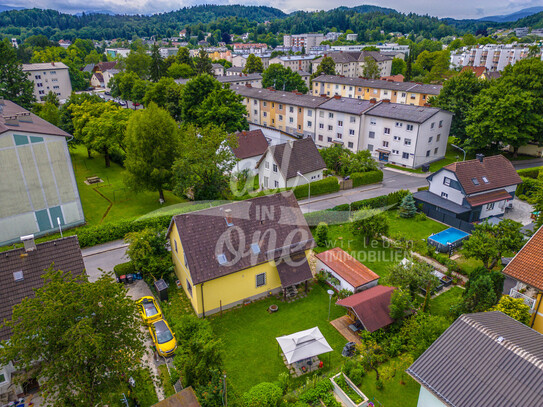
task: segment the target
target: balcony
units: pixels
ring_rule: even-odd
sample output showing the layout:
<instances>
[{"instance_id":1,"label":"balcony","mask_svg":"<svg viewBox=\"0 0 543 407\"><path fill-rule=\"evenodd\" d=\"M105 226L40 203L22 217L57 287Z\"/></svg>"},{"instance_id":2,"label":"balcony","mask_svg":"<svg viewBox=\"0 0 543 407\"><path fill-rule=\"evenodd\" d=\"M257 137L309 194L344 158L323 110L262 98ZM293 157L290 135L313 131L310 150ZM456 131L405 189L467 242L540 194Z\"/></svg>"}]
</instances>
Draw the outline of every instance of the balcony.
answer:
<instances>
[{"instance_id":1,"label":"balcony","mask_svg":"<svg viewBox=\"0 0 543 407\"><path fill-rule=\"evenodd\" d=\"M536 305L536 299L530 297L526 295L521 293L514 288L511 288L509 295L513 298L518 298L523 299L524 303L530 307L530 310L531 314L534 310Z\"/></svg>"}]
</instances>

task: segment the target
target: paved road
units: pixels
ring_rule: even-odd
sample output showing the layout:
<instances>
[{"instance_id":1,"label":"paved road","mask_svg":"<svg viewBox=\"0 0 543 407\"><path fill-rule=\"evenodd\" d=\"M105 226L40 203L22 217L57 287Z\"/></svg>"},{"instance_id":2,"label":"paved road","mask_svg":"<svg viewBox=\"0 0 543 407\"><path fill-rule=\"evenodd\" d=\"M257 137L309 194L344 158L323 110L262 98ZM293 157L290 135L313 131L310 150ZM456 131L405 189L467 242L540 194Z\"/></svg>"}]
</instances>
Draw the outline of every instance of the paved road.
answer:
<instances>
[{"instance_id":1,"label":"paved road","mask_svg":"<svg viewBox=\"0 0 543 407\"><path fill-rule=\"evenodd\" d=\"M88 248L82 249L82 253L87 274L89 277L89 281L94 282L100 277L103 272L112 272L115 265L128 261L128 259L125 255L127 246L123 240L118 240L95 246Z\"/></svg>"},{"instance_id":2,"label":"paved road","mask_svg":"<svg viewBox=\"0 0 543 407\"><path fill-rule=\"evenodd\" d=\"M543 158L537 158L535 159L526 160L520 161L512 161L513 166L518 170L521 169L525 169L535 167L543 166Z\"/></svg>"},{"instance_id":3,"label":"paved road","mask_svg":"<svg viewBox=\"0 0 543 407\"><path fill-rule=\"evenodd\" d=\"M428 186L425 174L408 174L401 172L386 168L383 171L383 183L366 186L323 196L312 198L310 202L307 199L299 201L300 207L304 213L328 209L341 204L348 204L357 201L389 194L390 193L402 189L408 189L413 193L420 187Z\"/></svg>"}]
</instances>

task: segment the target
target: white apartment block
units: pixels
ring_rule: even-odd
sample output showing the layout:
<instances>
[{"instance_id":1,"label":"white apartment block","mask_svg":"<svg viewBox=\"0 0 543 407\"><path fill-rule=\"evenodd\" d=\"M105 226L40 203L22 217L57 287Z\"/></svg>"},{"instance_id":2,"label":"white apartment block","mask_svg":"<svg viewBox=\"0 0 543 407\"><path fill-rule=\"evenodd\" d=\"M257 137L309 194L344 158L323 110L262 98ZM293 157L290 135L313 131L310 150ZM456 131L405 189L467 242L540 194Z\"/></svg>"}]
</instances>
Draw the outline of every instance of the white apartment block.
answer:
<instances>
[{"instance_id":1,"label":"white apartment block","mask_svg":"<svg viewBox=\"0 0 543 407\"><path fill-rule=\"evenodd\" d=\"M489 72L502 71L508 65L514 64L519 60L527 58L529 51L529 46L519 46L511 44L490 44L478 46L473 48L464 47L451 54L451 67L475 66L485 66Z\"/></svg>"},{"instance_id":2,"label":"white apartment block","mask_svg":"<svg viewBox=\"0 0 543 407\"><path fill-rule=\"evenodd\" d=\"M380 76L390 76L391 72L393 58L375 51L341 51L337 52L333 52L325 53L324 57L314 59L312 62L312 72L315 72L325 56L332 58L335 64L336 74L347 77L355 78L364 76L364 71L366 64L366 58L373 59L379 67L380 72Z\"/></svg>"},{"instance_id":3,"label":"white apartment block","mask_svg":"<svg viewBox=\"0 0 543 407\"><path fill-rule=\"evenodd\" d=\"M378 101L374 99L369 100L346 98L337 95L333 97L302 95L298 93L256 89L248 87L232 87L234 91L243 96L248 114L248 122L277 129L299 137L311 137L320 149L340 143L353 152L368 149L376 160L409 168L415 168L442 159L445 155L452 117L452 113L436 108L403 104L391 103L387 100Z\"/></svg>"},{"instance_id":4,"label":"white apartment block","mask_svg":"<svg viewBox=\"0 0 543 407\"><path fill-rule=\"evenodd\" d=\"M53 62L49 63L23 64L23 71L28 73L28 77L34 84L34 95L37 101L43 101L49 92L53 92L58 98L60 100L69 98L72 92L72 87L69 75L69 69L63 62Z\"/></svg>"},{"instance_id":5,"label":"white apartment block","mask_svg":"<svg viewBox=\"0 0 543 407\"><path fill-rule=\"evenodd\" d=\"M293 71L300 71L311 72L311 67L315 57L314 55L295 55L291 56L281 56L273 58L268 62L271 64L278 63L285 67L289 68Z\"/></svg>"},{"instance_id":6,"label":"white apartment block","mask_svg":"<svg viewBox=\"0 0 543 407\"><path fill-rule=\"evenodd\" d=\"M237 67L244 68L246 64L249 54L245 54L241 55L237 54L232 56L231 61L232 63L232 67ZM269 66L271 58L271 53L267 54L260 54L256 56L261 59L263 66L264 69L267 69Z\"/></svg>"},{"instance_id":7,"label":"white apartment block","mask_svg":"<svg viewBox=\"0 0 543 407\"><path fill-rule=\"evenodd\" d=\"M324 34L315 34L310 34L285 35L283 38L283 45L286 47L305 47L306 49L311 47L320 45L324 41L325 37Z\"/></svg>"},{"instance_id":8,"label":"white apartment block","mask_svg":"<svg viewBox=\"0 0 543 407\"><path fill-rule=\"evenodd\" d=\"M379 52L395 52L402 53L405 55L409 54L409 45L401 45L394 43L386 43L381 45L369 44L347 45L333 46L330 48L334 51L361 51L365 48L370 46L379 49Z\"/></svg>"}]
</instances>

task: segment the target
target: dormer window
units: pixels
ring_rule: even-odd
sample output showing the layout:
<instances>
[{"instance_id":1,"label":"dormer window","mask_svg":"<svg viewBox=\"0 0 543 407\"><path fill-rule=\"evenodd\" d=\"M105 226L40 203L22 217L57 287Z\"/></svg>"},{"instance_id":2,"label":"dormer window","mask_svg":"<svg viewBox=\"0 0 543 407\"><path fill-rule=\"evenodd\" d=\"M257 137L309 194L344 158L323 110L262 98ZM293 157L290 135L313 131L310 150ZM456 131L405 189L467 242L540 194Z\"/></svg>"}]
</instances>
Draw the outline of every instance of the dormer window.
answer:
<instances>
[{"instance_id":1,"label":"dormer window","mask_svg":"<svg viewBox=\"0 0 543 407\"><path fill-rule=\"evenodd\" d=\"M489 181L486 176L483 176L482 179L484 182L484 183L488 184L489 182Z\"/></svg>"},{"instance_id":2,"label":"dormer window","mask_svg":"<svg viewBox=\"0 0 543 407\"><path fill-rule=\"evenodd\" d=\"M479 182L477 178L476 177L472 178L472 180L473 184L477 186L478 184L479 186Z\"/></svg>"},{"instance_id":3,"label":"dormer window","mask_svg":"<svg viewBox=\"0 0 543 407\"><path fill-rule=\"evenodd\" d=\"M217 259L220 265L223 265L227 263L227 260L225 254L221 253L222 254L217 255Z\"/></svg>"}]
</instances>

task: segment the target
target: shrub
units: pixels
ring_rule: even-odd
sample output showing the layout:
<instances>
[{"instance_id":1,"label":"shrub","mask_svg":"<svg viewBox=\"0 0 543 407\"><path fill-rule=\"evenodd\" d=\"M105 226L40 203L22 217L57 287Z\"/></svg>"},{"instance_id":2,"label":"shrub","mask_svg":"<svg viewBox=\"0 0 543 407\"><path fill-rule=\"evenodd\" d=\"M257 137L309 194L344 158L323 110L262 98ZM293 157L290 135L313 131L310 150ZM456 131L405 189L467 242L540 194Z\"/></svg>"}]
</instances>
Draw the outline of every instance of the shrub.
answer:
<instances>
[{"instance_id":1,"label":"shrub","mask_svg":"<svg viewBox=\"0 0 543 407\"><path fill-rule=\"evenodd\" d=\"M522 177L526 177L534 179L537 179L542 169L543 171L543 167L535 167L533 168L523 169L517 170L517 173Z\"/></svg>"},{"instance_id":2,"label":"shrub","mask_svg":"<svg viewBox=\"0 0 543 407\"><path fill-rule=\"evenodd\" d=\"M521 177L523 183L517 186L516 195L520 197L521 196L525 196L524 200L529 198L535 193L542 188L542 183L538 179L534 179L526 177Z\"/></svg>"},{"instance_id":3,"label":"shrub","mask_svg":"<svg viewBox=\"0 0 543 407\"><path fill-rule=\"evenodd\" d=\"M347 289L342 289L338 291L337 295L338 299L343 299L348 297L354 294L353 293L353 292Z\"/></svg>"},{"instance_id":4,"label":"shrub","mask_svg":"<svg viewBox=\"0 0 543 407\"><path fill-rule=\"evenodd\" d=\"M379 380L376 380L375 385L376 389L379 390L383 390L384 386L383 381L381 379L377 379Z\"/></svg>"},{"instance_id":5,"label":"shrub","mask_svg":"<svg viewBox=\"0 0 543 407\"><path fill-rule=\"evenodd\" d=\"M327 178L317 181L311 183L311 196L315 196L339 191L340 186L336 177L327 177ZM294 188L293 191L297 199L307 198L309 193L309 184L304 184Z\"/></svg>"},{"instance_id":6,"label":"shrub","mask_svg":"<svg viewBox=\"0 0 543 407\"><path fill-rule=\"evenodd\" d=\"M379 170L375 170L373 171L359 173L355 173L351 174L351 178L353 182L353 187L375 183L383 181L383 172Z\"/></svg>"},{"instance_id":7,"label":"shrub","mask_svg":"<svg viewBox=\"0 0 543 407\"><path fill-rule=\"evenodd\" d=\"M325 247L328 240L328 225L324 222L320 222L317 227L316 232L316 241L317 245L321 247Z\"/></svg>"},{"instance_id":8,"label":"shrub","mask_svg":"<svg viewBox=\"0 0 543 407\"><path fill-rule=\"evenodd\" d=\"M282 396L282 390L276 384L267 382L262 382L252 387L248 392L244 394L243 398L245 406L250 407L272 407L277 406Z\"/></svg>"},{"instance_id":9,"label":"shrub","mask_svg":"<svg viewBox=\"0 0 543 407\"><path fill-rule=\"evenodd\" d=\"M420 187L416 190L419 191L424 191L429 190L429 186L423 186L425 187Z\"/></svg>"},{"instance_id":10,"label":"shrub","mask_svg":"<svg viewBox=\"0 0 543 407\"><path fill-rule=\"evenodd\" d=\"M120 277L122 275L132 274L135 273L135 269L132 263L130 262L125 262L127 263L123 263L115 265L113 270L114 270L116 277Z\"/></svg>"},{"instance_id":11,"label":"shrub","mask_svg":"<svg viewBox=\"0 0 543 407\"><path fill-rule=\"evenodd\" d=\"M317 383L315 387L305 391L300 395L299 400L306 403L310 404L318 403L319 399L324 399L331 390L333 390L333 384L329 380L325 379Z\"/></svg>"},{"instance_id":12,"label":"shrub","mask_svg":"<svg viewBox=\"0 0 543 407\"><path fill-rule=\"evenodd\" d=\"M412 194L407 194L403 199L400 206L399 213L401 217L406 218L412 218L415 216L417 209L415 205L415 202Z\"/></svg>"}]
</instances>

